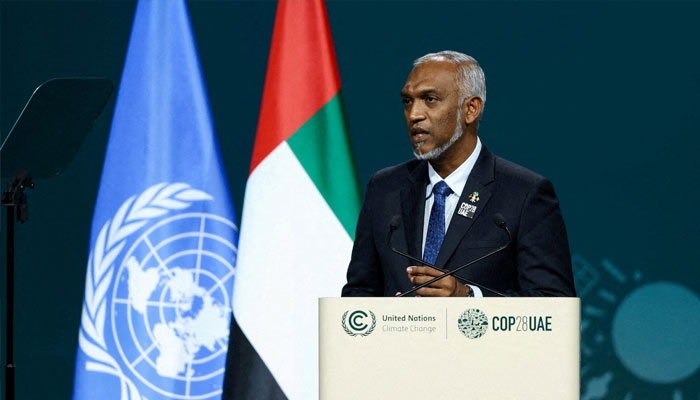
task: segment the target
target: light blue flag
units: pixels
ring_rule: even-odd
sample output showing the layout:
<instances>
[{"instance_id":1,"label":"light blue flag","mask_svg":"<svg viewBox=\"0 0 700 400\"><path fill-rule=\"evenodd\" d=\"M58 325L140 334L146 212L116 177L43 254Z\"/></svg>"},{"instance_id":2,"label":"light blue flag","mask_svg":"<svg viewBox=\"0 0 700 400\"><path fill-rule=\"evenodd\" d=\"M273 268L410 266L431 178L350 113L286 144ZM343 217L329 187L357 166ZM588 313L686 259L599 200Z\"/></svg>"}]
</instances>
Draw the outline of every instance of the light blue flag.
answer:
<instances>
[{"instance_id":1,"label":"light blue flag","mask_svg":"<svg viewBox=\"0 0 700 400\"><path fill-rule=\"evenodd\" d=\"M75 372L74 399L150 399L217 399L221 397L228 339L238 234L234 213L219 152L187 10L183 0L138 1L116 105L92 226L84 302Z\"/></svg>"}]
</instances>

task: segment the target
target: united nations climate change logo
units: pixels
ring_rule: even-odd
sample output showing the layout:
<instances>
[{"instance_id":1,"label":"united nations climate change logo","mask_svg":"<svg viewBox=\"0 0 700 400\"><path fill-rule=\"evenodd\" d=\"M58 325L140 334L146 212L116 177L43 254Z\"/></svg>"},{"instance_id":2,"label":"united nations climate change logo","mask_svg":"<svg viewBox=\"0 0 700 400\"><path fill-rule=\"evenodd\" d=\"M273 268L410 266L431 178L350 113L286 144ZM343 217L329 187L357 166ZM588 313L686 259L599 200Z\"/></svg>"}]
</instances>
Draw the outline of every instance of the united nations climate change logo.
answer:
<instances>
[{"instance_id":1,"label":"united nations climate change logo","mask_svg":"<svg viewBox=\"0 0 700 400\"><path fill-rule=\"evenodd\" d=\"M114 375L119 378L122 398L137 399L207 399L220 397L228 341L235 259L237 250L231 240L237 236L237 227L229 219L209 213L187 212L188 207L198 202L214 200L211 195L182 183L160 183L125 201L112 218L104 224L90 253L86 291L79 342L80 347L90 360L85 365L87 370Z\"/></svg>"},{"instance_id":2,"label":"united nations climate change logo","mask_svg":"<svg viewBox=\"0 0 700 400\"><path fill-rule=\"evenodd\" d=\"M458 328L460 332L470 339L474 339L482 337L486 333L488 326L488 320L485 314L478 309L466 309L460 316L458 320Z\"/></svg>"},{"instance_id":3,"label":"united nations climate change logo","mask_svg":"<svg viewBox=\"0 0 700 400\"><path fill-rule=\"evenodd\" d=\"M375 314L371 311L366 312L362 310L356 310L351 313L348 309L342 316L342 327L347 334L351 336L367 336L373 332L376 326L376 319ZM370 318L371 320L371 325L367 323Z\"/></svg>"}]
</instances>

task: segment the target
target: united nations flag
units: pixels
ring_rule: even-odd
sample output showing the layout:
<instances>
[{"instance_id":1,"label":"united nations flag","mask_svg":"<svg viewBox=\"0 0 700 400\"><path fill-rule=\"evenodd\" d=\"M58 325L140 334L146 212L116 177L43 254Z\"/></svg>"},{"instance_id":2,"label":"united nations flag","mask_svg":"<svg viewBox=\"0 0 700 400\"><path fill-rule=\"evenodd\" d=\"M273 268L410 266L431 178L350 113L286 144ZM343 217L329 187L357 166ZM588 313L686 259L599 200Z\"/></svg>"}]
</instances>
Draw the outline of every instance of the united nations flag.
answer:
<instances>
[{"instance_id":1,"label":"united nations flag","mask_svg":"<svg viewBox=\"0 0 700 400\"><path fill-rule=\"evenodd\" d=\"M137 6L110 134L92 225L86 283L75 375L74 399L220 399L227 351L238 235L234 213L216 141L187 10L183 0L140 1Z\"/></svg>"}]
</instances>

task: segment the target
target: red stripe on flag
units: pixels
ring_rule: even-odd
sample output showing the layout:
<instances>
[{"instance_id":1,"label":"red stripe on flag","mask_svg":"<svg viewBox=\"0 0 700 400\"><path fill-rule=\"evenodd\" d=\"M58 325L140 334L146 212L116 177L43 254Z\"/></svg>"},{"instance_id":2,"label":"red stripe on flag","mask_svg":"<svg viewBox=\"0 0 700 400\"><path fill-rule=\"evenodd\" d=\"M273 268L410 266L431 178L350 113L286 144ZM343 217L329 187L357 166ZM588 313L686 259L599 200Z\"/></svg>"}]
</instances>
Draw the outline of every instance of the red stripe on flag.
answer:
<instances>
[{"instance_id":1,"label":"red stripe on flag","mask_svg":"<svg viewBox=\"0 0 700 400\"><path fill-rule=\"evenodd\" d=\"M251 173L261 161L282 142L286 140L340 90L340 79L324 0L280 0L278 4L260 114L251 164Z\"/></svg>"}]
</instances>

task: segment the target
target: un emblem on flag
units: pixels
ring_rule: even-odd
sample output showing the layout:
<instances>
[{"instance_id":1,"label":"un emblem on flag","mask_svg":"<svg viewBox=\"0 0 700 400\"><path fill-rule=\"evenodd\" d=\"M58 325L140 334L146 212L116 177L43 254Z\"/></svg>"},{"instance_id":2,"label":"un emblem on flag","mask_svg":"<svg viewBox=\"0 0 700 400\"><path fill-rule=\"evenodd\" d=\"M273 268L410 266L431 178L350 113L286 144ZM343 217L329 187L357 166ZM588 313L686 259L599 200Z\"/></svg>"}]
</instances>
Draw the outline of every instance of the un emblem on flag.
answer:
<instances>
[{"instance_id":1,"label":"un emblem on flag","mask_svg":"<svg viewBox=\"0 0 700 400\"><path fill-rule=\"evenodd\" d=\"M183 184L159 184L128 200L104 226L92 251L88 269L88 286L98 282L93 288L87 287L80 342L81 349L94 360L85 368L110 373L118 377L130 393L130 398L207 399L220 395L228 342L236 249L234 242L238 229L229 219L210 213L187 211L194 202L212 200L209 195Z\"/></svg>"}]
</instances>

